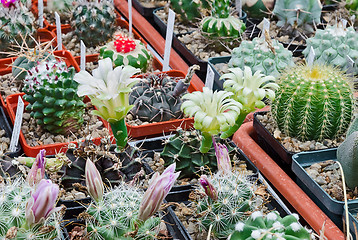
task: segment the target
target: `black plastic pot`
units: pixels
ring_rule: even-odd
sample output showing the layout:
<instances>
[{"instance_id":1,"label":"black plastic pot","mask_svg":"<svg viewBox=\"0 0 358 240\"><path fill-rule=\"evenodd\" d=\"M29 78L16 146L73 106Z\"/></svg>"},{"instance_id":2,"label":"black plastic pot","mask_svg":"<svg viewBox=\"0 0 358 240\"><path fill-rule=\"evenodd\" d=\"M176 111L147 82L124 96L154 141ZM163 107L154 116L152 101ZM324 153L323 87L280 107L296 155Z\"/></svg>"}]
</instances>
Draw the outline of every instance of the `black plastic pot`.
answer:
<instances>
[{"instance_id":1,"label":"black plastic pot","mask_svg":"<svg viewBox=\"0 0 358 240\"><path fill-rule=\"evenodd\" d=\"M356 217L357 217L358 211L358 203L348 203L348 217L350 232L353 238L353 239L357 239L358 235L358 221ZM342 218L344 224L346 220L346 213L345 209L346 209L344 206L343 219Z\"/></svg>"},{"instance_id":2,"label":"black plastic pot","mask_svg":"<svg viewBox=\"0 0 358 240\"><path fill-rule=\"evenodd\" d=\"M223 86L224 80L219 80L221 76L221 75L217 70L215 67L216 64L223 63L227 63L230 61L231 57L232 56L222 56L224 57L219 57L209 58L208 63L208 64L212 69L214 73L214 79L213 90L223 90Z\"/></svg>"},{"instance_id":3,"label":"black plastic pot","mask_svg":"<svg viewBox=\"0 0 358 240\"><path fill-rule=\"evenodd\" d=\"M157 9L159 7L144 7L139 0L132 0L133 7L144 17L147 18L153 18L153 11Z\"/></svg>"},{"instance_id":4,"label":"black plastic pot","mask_svg":"<svg viewBox=\"0 0 358 240\"><path fill-rule=\"evenodd\" d=\"M5 136L11 139L12 133L12 128L8 120L2 107L0 107L0 131L1 129L5 131ZM4 154L8 156L11 158L17 157L21 155L22 153L22 149L20 144L18 143L14 152L7 152Z\"/></svg>"},{"instance_id":5,"label":"black plastic pot","mask_svg":"<svg viewBox=\"0 0 358 240\"><path fill-rule=\"evenodd\" d=\"M312 152L304 152L296 154L292 157L292 170L296 176L296 180L297 184L301 187L322 210L339 228L343 229L342 219L344 207L344 202L333 199L329 194L325 192L323 188L308 175L304 168L311 166L312 164L329 160L336 160L336 152L337 148L332 149L320 150ZM358 205L358 200L348 200L349 203L357 203Z\"/></svg>"}]
</instances>

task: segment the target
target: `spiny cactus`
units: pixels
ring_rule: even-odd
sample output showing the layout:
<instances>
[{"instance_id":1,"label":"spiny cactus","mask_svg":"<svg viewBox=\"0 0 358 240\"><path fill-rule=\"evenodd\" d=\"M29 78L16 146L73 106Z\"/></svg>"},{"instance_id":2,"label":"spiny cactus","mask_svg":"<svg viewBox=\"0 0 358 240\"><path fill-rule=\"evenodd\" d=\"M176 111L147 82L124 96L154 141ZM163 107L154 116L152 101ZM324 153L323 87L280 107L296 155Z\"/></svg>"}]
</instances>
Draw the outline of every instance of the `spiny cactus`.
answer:
<instances>
[{"instance_id":1,"label":"spiny cactus","mask_svg":"<svg viewBox=\"0 0 358 240\"><path fill-rule=\"evenodd\" d=\"M116 29L116 15L114 10L113 1L109 0L103 0L99 1L95 0L91 1L81 0L82 1L77 1L71 17L71 26L74 31L74 33L77 37L84 42L87 47L95 47L99 45L102 45L108 41L112 36Z\"/></svg>"},{"instance_id":2,"label":"spiny cactus","mask_svg":"<svg viewBox=\"0 0 358 240\"><path fill-rule=\"evenodd\" d=\"M34 25L35 19L32 13L18 1L7 7L1 7L0 16L0 51L4 52L8 51L15 45L21 45L25 41L28 45L33 40L29 37L34 35L36 30Z\"/></svg>"},{"instance_id":3,"label":"spiny cactus","mask_svg":"<svg viewBox=\"0 0 358 240\"><path fill-rule=\"evenodd\" d=\"M28 71L28 74L25 79L25 85L23 90L26 94L22 97L30 103L26 108L26 110L30 111L30 116L36 119L38 124L51 133L69 134L76 132L80 127L83 122L84 107L83 98L77 96L77 91L78 83L72 80L75 72L74 68L67 69L66 64L53 60L45 61Z\"/></svg>"},{"instance_id":4,"label":"spiny cactus","mask_svg":"<svg viewBox=\"0 0 358 240\"><path fill-rule=\"evenodd\" d=\"M314 32L313 25L320 23L320 19L322 7L320 0L277 0L273 10L273 14L280 20L277 22L277 26L282 27L290 27L295 30L298 27L302 27L305 31L310 32Z\"/></svg>"},{"instance_id":5,"label":"spiny cactus","mask_svg":"<svg viewBox=\"0 0 358 240\"><path fill-rule=\"evenodd\" d=\"M175 13L179 15L180 21L184 22L185 23L198 21L201 17L201 12L205 9L209 7L208 1L206 0L192 1L194 0L170 0L170 7Z\"/></svg>"},{"instance_id":6,"label":"spiny cactus","mask_svg":"<svg viewBox=\"0 0 358 240\"><path fill-rule=\"evenodd\" d=\"M235 232L231 235L230 240L239 240L260 239L264 240L273 239L291 239L300 240L298 239L306 240L311 239L310 234L307 229L303 228L298 221L298 214L292 214L281 218L278 212L276 211L271 212L264 216L261 212L257 211L253 212L247 221L237 223L235 228Z\"/></svg>"},{"instance_id":7,"label":"spiny cactus","mask_svg":"<svg viewBox=\"0 0 358 240\"><path fill-rule=\"evenodd\" d=\"M47 9L51 12L53 13L56 12L61 16L59 17L69 15L73 9L74 8L73 5L74 0L53 0L47 2Z\"/></svg>"},{"instance_id":8,"label":"spiny cactus","mask_svg":"<svg viewBox=\"0 0 358 240\"><path fill-rule=\"evenodd\" d=\"M274 39L266 40L262 38L257 37L250 41L242 41L241 45L237 48L233 49L232 56L229 62L229 67L238 67L242 69L246 66L250 67L253 72L259 71L266 76L270 75L275 77L279 76L281 71L282 71L288 67L294 66L292 54L289 50L285 49L281 43Z\"/></svg>"},{"instance_id":9,"label":"spiny cactus","mask_svg":"<svg viewBox=\"0 0 358 240\"><path fill-rule=\"evenodd\" d=\"M260 19L266 16L269 12L273 10L275 2L275 0L243 0L242 3L242 9L246 12L249 17L254 18L258 18Z\"/></svg>"},{"instance_id":10,"label":"spiny cactus","mask_svg":"<svg viewBox=\"0 0 358 240\"><path fill-rule=\"evenodd\" d=\"M120 34L116 34L114 40L110 42L106 45L100 50L100 56L103 58L110 58L113 62L115 66L129 65L137 68L141 69L142 72L146 72L150 62L152 56L143 43L139 40L124 36Z\"/></svg>"},{"instance_id":11,"label":"spiny cactus","mask_svg":"<svg viewBox=\"0 0 358 240\"><path fill-rule=\"evenodd\" d=\"M303 53L307 59L307 57L312 46L314 50L316 62L323 64L330 64L339 67L344 70L348 66L347 55L354 61L356 66L358 64L358 45L356 44L358 40L358 34L353 27L345 28L341 24L333 26L327 26L325 30L317 29L315 36L306 40L307 46ZM358 68L356 67L354 69L354 74L358 74Z\"/></svg>"},{"instance_id":12,"label":"spiny cactus","mask_svg":"<svg viewBox=\"0 0 358 240\"><path fill-rule=\"evenodd\" d=\"M280 87L276 94L276 99L273 101L271 110L274 118L280 130L287 135L291 137L295 137L301 140L313 140L334 139L344 134L348 127L353 115L354 102L352 89L347 77L340 71L330 66L317 64L313 66L300 65L286 71L280 78L278 82Z\"/></svg>"}]
</instances>

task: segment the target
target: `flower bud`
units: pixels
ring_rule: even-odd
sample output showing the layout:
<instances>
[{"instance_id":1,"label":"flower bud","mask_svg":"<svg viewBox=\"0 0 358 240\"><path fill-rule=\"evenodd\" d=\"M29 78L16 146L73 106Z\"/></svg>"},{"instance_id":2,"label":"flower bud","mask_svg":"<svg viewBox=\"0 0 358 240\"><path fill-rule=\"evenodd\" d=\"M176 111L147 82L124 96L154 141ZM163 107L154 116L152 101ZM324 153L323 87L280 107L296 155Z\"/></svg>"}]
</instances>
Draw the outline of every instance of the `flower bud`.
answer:
<instances>
[{"instance_id":1,"label":"flower bud","mask_svg":"<svg viewBox=\"0 0 358 240\"><path fill-rule=\"evenodd\" d=\"M230 159L228 150L226 146L220 143L216 143L213 139L214 145L215 153L217 160L218 171L220 172L220 171L224 174L231 174L232 172L231 160Z\"/></svg>"},{"instance_id":2,"label":"flower bud","mask_svg":"<svg viewBox=\"0 0 358 240\"><path fill-rule=\"evenodd\" d=\"M206 175L202 175L199 180L199 181L201 185L204 189L207 196L211 198L212 200L217 201L218 199L218 195L217 191L213 185L210 182Z\"/></svg>"},{"instance_id":3,"label":"flower bud","mask_svg":"<svg viewBox=\"0 0 358 240\"><path fill-rule=\"evenodd\" d=\"M86 163L85 172L86 184L88 192L93 199L97 202L101 201L103 198L104 191L104 187L103 182L101 176L94 163L89 159L88 159Z\"/></svg>"},{"instance_id":4,"label":"flower bud","mask_svg":"<svg viewBox=\"0 0 358 240\"><path fill-rule=\"evenodd\" d=\"M45 166L46 162L45 158L46 152L43 148L38 154L29 172L26 180L29 184L30 186L34 186L44 178L45 172Z\"/></svg>"}]
</instances>

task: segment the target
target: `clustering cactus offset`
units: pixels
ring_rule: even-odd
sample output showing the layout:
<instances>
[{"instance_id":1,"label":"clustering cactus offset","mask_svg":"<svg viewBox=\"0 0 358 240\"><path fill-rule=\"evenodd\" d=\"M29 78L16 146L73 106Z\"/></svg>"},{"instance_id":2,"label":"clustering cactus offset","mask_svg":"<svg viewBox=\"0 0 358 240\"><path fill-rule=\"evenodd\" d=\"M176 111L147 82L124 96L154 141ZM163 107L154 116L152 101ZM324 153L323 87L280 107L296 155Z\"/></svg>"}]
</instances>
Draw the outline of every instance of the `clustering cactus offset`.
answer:
<instances>
[{"instance_id":1,"label":"clustering cactus offset","mask_svg":"<svg viewBox=\"0 0 358 240\"><path fill-rule=\"evenodd\" d=\"M353 116L354 102L352 89L348 81L348 77L339 70L327 65L319 65L315 64L314 66L299 65L282 74L278 82L280 87L276 94L276 99L273 101L271 110L274 118L280 130L287 135L291 137L295 137L301 140L313 140L334 139L345 133Z\"/></svg>"},{"instance_id":2,"label":"clustering cactus offset","mask_svg":"<svg viewBox=\"0 0 358 240\"><path fill-rule=\"evenodd\" d=\"M87 47L94 47L105 44L109 39L111 39L116 29L116 15L113 4L113 1L109 0L100 0L102 1L92 0L89 1L85 0L77 1L71 16L71 27L73 28L74 34L78 39L83 41Z\"/></svg>"},{"instance_id":3,"label":"clustering cactus offset","mask_svg":"<svg viewBox=\"0 0 358 240\"><path fill-rule=\"evenodd\" d=\"M306 40L307 46L303 53L307 59L307 57L310 51L311 47L313 47L315 54L315 61L322 64L330 64L341 68L345 70L348 65L347 56L348 56L354 61L356 66L358 64L358 45L356 44L358 40L358 34L352 26L347 28L339 24L334 26L327 26L325 30L317 29L315 36ZM354 69L354 74L358 74L358 68L356 67Z\"/></svg>"},{"instance_id":4,"label":"clustering cactus offset","mask_svg":"<svg viewBox=\"0 0 358 240\"><path fill-rule=\"evenodd\" d=\"M140 40L134 39L123 35L119 33L115 35L114 40L110 42L100 50L100 56L103 58L110 58L113 62L115 66L129 65L139 69L143 72L145 72L149 66L150 60L152 57L150 53L145 46Z\"/></svg>"},{"instance_id":5,"label":"clustering cactus offset","mask_svg":"<svg viewBox=\"0 0 358 240\"><path fill-rule=\"evenodd\" d=\"M243 240L260 239L264 240L273 239L289 239L300 240L298 239L306 240L311 239L310 232L299 224L298 220L299 218L297 214L292 214L281 218L278 212L276 211L271 212L266 215L259 211L255 211L257 212L253 212L247 221L237 223L235 228L235 232L231 235L230 240Z\"/></svg>"},{"instance_id":6,"label":"clustering cactus offset","mask_svg":"<svg viewBox=\"0 0 358 240\"><path fill-rule=\"evenodd\" d=\"M253 72L259 71L263 74L267 76L272 75L270 76L278 77L283 70L294 65L292 54L292 52L284 48L284 46L275 39L267 40L263 38L256 37L251 41L242 41L241 45L233 50L232 57L229 62L229 67L238 67L242 69L246 66L250 67Z\"/></svg>"},{"instance_id":7,"label":"clustering cactus offset","mask_svg":"<svg viewBox=\"0 0 358 240\"><path fill-rule=\"evenodd\" d=\"M300 27L304 30L308 32L314 32L313 25L320 23L320 19L322 7L320 0L277 0L273 10L273 14L280 20L276 23L278 27L289 27L293 29L291 31Z\"/></svg>"},{"instance_id":8,"label":"clustering cactus offset","mask_svg":"<svg viewBox=\"0 0 358 240\"><path fill-rule=\"evenodd\" d=\"M198 21L201 17L201 12L206 8L209 6L207 1L205 0L194 1L192 0L170 0L170 7L175 13L179 15L180 20L185 23Z\"/></svg>"},{"instance_id":9,"label":"clustering cactus offset","mask_svg":"<svg viewBox=\"0 0 358 240\"><path fill-rule=\"evenodd\" d=\"M23 90L26 94L22 97L30 103L26 108L26 110L30 111L30 116L36 119L37 123L50 132L64 134L68 135L77 131L84 121L82 116L84 112L85 105L82 100L83 98L77 96L77 90L78 84L73 79L75 71L74 68L67 69L65 63L58 62L54 59L49 61L45 61L28 71L28 75L26 76Z\"/></svg>"}]
</instances>

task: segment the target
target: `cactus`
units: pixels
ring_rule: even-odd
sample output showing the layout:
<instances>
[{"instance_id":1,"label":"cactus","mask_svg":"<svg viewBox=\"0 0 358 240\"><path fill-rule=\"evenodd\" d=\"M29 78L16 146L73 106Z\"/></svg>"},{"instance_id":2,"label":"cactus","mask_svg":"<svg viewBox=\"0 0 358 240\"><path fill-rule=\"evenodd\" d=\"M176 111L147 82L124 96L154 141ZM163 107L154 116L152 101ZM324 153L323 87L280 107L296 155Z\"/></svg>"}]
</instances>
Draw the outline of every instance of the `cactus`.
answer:
<instances>
[{"instance_id":1,"label":"cactus","mask_svg":"<svg viewBox=\"0 0 358 240\"><path fill-rule=\"evenodd\" d=\"M274 39L268 41L262 38L257 37L250 41L242 41L241 45L233 50L232 57L229 62L229 67L239 67L243 70L245 65L246 66L250 67L253 72L259 71L263 74L267 76L272 75L270 76L278 77L282 71L288 67L294 66L292 54L289 50L285 49L281 43Z\"/></svg>"},{"instance_id":2,"label":"cactus","mask_svg":"<svg viewBox=\"0 0 358 240\"><path fill-rule=\"evenodd\" d=\"M354 102L352 89L347 77L340 71L330 66L316 64L313 66L299 65L287 71L281 75L278 83L280 87L276 94L276 99L273 101L271 110L274 118L280 130L288 136L297 138L304 141L311 140L335 139L345 133L353 116Z\"/></svg>"},{"instance_id":3,"label":"cactus","mask_svg":"<svg viewBox=\"0 0 358 240\"><path fill-rule=\"evenodd\" d=\"M74 7L73 8L73 4L74 0L53 0L47 2L47 7L48 11L53 12L51 13L57 12L60 16L62 19L62 16L65 16L70 14Z\"/></svg>"},{"instance_id":4,"label":"cactus","mask_svg":"<svg viewBox=\"0 0 358 240\"><path fill-rule=\"evenodd\" d=\"M277 0L274 8L272 13L280 20L276 23L278 27L289 27L293 29L296 29L301 26L303 30L310 33L314 32L312 25L316 23L316 25L320 23L320 19L322 7L320 0Z\"/></svg>"},{"instance_id":5,"label":"cactus","mask_svg":"<svg viewBox=\"0 0 358 240\"><path fill-rule=\"evenodd\" d=\"M350 124L350 125L347 131L346 136L348 136L352 134L353 132L358 131L358 115L355 115L354 118Z\"/></svg>"},{"instance_id":6,"label":"cactus","mask_svg":"<svg viewBox=\"0 0 358 240\"><path fill-rule=\"evenodd\" d=\"M314 50L316 62L323 64L330 64L344 69L348 66L347 55L354 61L356 66L358 63L358 47L356 43L358 40L358 34L353 27L344 28L340 23L338 26L327 26L325 30L317 29L315 36L306 40L307 46L303 53L307 59L307 57L312 46ZM354 74L358 74L358 68L356 67L352 70L354 70Z\"/></svg>"},{"instance_id":7,"label":"cactus","mask_svg":"<svg viewBox=\"0 0 358 240\"><path fill-rule=\"evenodd\" d=\"M288 215L282 218L280 217L277 211L270 212L265 217L262 212L256 211L251 214L248 220L244 222L240 222L236 224L235 231L230 238L230 240L239 240L260 239L264 240L269 239L291 239L300 240L298 239L306 240L311 239L310 234L307 229L303 228L298 221L298 215L294 214Z\"/></svg>"},{"instance_id":8,"label":"cactus","mask_svg":"<svg viewBox=\"0 0 358 240\"><path fill-rule=\"evenodd\" d=\"M145 45L139 40L133 39L129 37L124 36L121 34L117 34L114 39L114 40L110 42L106 45L100 50L100 56L103 58L110 58L113 62L115 66L129 65L137 68L141 69L142 72L146 72L150 62L151 56L150 52L146 49Z\"/></svg>"},{"instance_id":9,"label":"cactus","mask_svg":"<svg viewBox=\"0 0 358 240\"><path fill-rule=\"evenodd\" d=\"M246 0L242 1L242 9L246 12L248 16L252 18L256 18L260 19L268 15L268 13L272 11L274 7L275 1L276 0Z\"/></svg>"},{"instance_id":10,"label":"cactus","mask_svg":"<svg viewBox=\"0 0 358 240\"><path fill-rule=\"evenodd\" d=\"M231 9L230 7L231 1L229 0L213 0L211 4L212 4L211 16L205 17L200 23L203 34L209 37L218 37L227 38L227 40L232 40L240 37L243 32L245 31L246 27L244 23L238 18L229 14Z\"/></svg>"},{"instance_id":11,"label":"cactus","mask_svg":"<svg viewBox=\"0 0 358 240\"><path fill-rule=\"evenodd\" d=\"M35 19L32 13L25 7L19 2L15 2L9 7L2 7L0 13L0 52L9 51L13 46L18 45L22 45L24 41L29 45L33 40L29 37L34 35L36 30L34 25Z\"/></svg>"},{"instance_id":12,"label":"cactus","mask_svg":"<svg viewBox=\"0 0 358 240\"><path fill-rule=\"evenodd\" d=\"M206 8L208 8L208 2L205 0L193 1L195 0L170 0L170 7L175 13L179 15L179 20L182 22L187 23L194 22L198 21L201 17L201 12Z\"/></svg>"},{"instance_id":13,"label":"cactus","mask_svg":"<svg viewBox=\"0 0 358 240\"><path fill-rule=\"evenodd\" d=\"M80 97L77 96L77 82L73 81L74 68L67 69L65 63L54 60L49 61L45 61L28 71L28 74L25 79L25 85L23 90L26 94L22 97L30 103L26 108L26 110L30 111L30 116L35 118L38 124L48 131L54 133L66 134L67 135L76 132L80 127L83 122L82 116L84 112L85 105Z\"/></svg>"},{"instance_id":14,"label":"cactus","mask_svg":"<svg viewBox=\"0 0 358 240\"><path fill-rule=\"evenodd\" d=\"M74 30L74 34L78 37L78 39L83 41L87 47L95 47L99 45L102 45L111 39L116 29L116 15L114 9L113 2L109 0L93 1L83 1L77 1L71 16L71 26Z\"/></svg>"}]
</instances>

